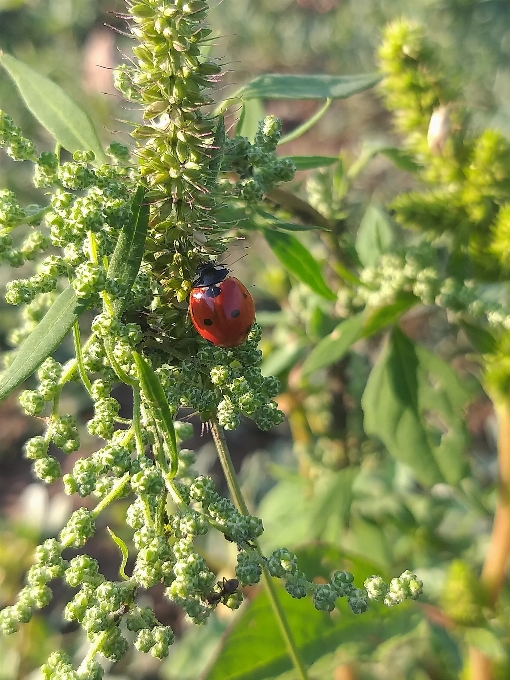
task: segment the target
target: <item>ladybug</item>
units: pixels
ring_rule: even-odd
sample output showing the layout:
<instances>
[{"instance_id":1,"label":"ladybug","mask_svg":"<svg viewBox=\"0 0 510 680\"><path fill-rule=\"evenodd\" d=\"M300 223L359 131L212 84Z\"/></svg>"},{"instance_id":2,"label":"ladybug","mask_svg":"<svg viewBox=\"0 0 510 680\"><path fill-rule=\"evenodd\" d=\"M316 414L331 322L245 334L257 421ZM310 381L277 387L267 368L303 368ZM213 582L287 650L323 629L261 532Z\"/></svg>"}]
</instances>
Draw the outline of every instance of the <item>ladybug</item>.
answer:
<instances>
[{"instance_id":1,"label":"ladybug","mask_svg":"<svg viewBox=\"0 0 510 680\"><path fill-rule=\"evenodd\" d=\"M247 337L255 318L255 309L252 297L248 290L237 278L228 276L229 271L225 266L207 263L199 266L190 295L189 311L194 327L201 336L217 346L229 348L239 346Z\"/></svg>"}]
</instances>

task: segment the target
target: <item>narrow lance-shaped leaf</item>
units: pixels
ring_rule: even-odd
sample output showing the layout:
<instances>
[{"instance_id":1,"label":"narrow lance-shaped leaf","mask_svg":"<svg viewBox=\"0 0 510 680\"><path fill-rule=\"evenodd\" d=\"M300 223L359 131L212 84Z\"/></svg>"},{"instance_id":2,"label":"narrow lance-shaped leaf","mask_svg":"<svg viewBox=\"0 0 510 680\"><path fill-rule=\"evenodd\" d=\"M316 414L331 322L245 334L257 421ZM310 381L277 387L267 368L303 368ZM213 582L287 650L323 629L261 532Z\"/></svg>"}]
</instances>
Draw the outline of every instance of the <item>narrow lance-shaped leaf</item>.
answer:
<instances>
[{"instance_id":1,"label":"narrow lance-shaped leaf","mask_svg":"<svg viewBox=\"0 0 510 680\"><path fill-rule=\"evenodd\" d=\"M329 166L339 161L339 157L319 156L291 156L286 157L293 162L297 170L306 170Z\"/></svg>"},{"instance_id":2,"label":"narrow lance-shaped leaf","mask_svg":"<svg viewBox=\"0 0 510 680\"><path fill-rule=\"evenodd\" d=\"M327 299L332 300L336 299L335 295L327 285L324 280L320 266L310 253L295 237L290 234L264 229L264 235L270 247L275 255L285 268L319 295Z\"/></svg>"},{"instance_id":3,"label":"narrow lance-shaped leaf","mask_svg":"<svg viewBox=\"0 0 510 680\"><path fill-rule=\"evenodd\" d=\"M57 84L11 56L0 52L0 62L17 86L26 105L33 115L61 146L72 153L79 150L91 151L95 154L96 162L100 164L107 162L107 157L104 152L91 119Z\"/></svg>"},{"instance_id":4,"label":"narrow lance-shaped leaf","mask_svg":"<svg viewBox=\"0 0 510 680\"><path fill-rule=\"evenodd\" d=\"M327 336L320 341L314 348L304 363L302 369L302 376L308 375L314 371L324 368L340 360L347 352L354 342L356 342L361 336L365 314L362 312L343 321Z\"/></svg>"},{"instance_id":5,"label":"narrow lance-shaped leaf","mask_svg":"<svg viewBox=\"0 0 510 680\"><path fill-rule=\"evenodd\" d=\"M165 393L156 374L149 363L137 352L133 352L133 357L137 368L140 385L143 394L148 403L151 407L154 417L170 450L170 473L172 477L176 474L178 466L178 455L175 431L172 415L166 397Z\"/></svg>"},{"instance_id":6,"label":"narrow lance-shaped leaf","mask_svg":"<svg viewBox=\"0 0 510 680\"><path fill-rule=\"evenodd\" d=\"M125 223L120 233L114 252L111 257L108 269L108 278L111 280L115 279L122 283L129 292L139 271L144 251L149 219L150 206L144 202L145 188L139 185L133 198L131 207L132 219ZM126 301L122 299L118 299L114 302L117 314L121 313Z\"/></svg>"},{"instance_id":7,"label":"narrow lance-shaped leaf","mask_svg":"<svg viewBox=\"0 0 510 680\"><path fill-rule=\"evenodd\" d=\"M258 76L235 93L232 98L238 97L245 100L257 98L266 99L342 99L374 87L382 78L381 74L369 74L338 76L321 74L315 75L265 74Z\"/></svg>"},{"instance_id":8,"label":"narrow lance-shaped leaf","mask_svg":"<svg viewBox=\"0 0 510 680\"><path fill-rule=\"evenodd\" d=\"M78 306L78 302L73 287L68 287L62 292L30 335L23 342L17 351L15 358L4 374L0 382L0 400L5 399L11 392L36 371L46 358L53 353L78 319L82 310Z\"/></svg>"}]
</instances>

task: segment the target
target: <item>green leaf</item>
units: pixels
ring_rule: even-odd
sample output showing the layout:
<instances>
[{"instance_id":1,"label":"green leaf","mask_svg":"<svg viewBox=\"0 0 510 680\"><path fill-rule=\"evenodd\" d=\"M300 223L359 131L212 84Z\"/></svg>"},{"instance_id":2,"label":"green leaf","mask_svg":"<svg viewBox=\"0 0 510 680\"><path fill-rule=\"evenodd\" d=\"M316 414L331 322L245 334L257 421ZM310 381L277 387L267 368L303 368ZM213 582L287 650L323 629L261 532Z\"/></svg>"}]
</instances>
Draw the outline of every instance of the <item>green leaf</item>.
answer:
<instances>
[{"instance_id":1,"label":"green leaf","mask_svg":"<svg viewBox=\"0 0 510 680\"><path fill-rule=\"evenodd\" d=\"M23 342L17 351L13 363L7 368L0 382L0 401L6 398L11 392L36 371L46 358L54 352L77 320L83 310L78 307L79 303L72 287L67 287L58 297L34 330Z\"/></svg>"},{"instance_id":2,"label":"green leaf","mask_svg":"<svg viewBox=\"0 0 510 680\"><path fill-rule=\"evenodd\" d=\"M464 453L468 440L463 414L463 409L471 395L453 370L443 360L424 349L416 346L396 326L389 342L377 361L370 375L362 400L365 430L368 435L378 437L395 459L409 466L420 483L427 486L444 481L453 485L458 484L467 471Z\"/></svg>"},{"instance_id":3,"label":"green leaf","mask_svg":"<svg viewBox=\"0 0 510 680\"><path fill-rule=\"evenodd\" d=\"M464 632L464 638L467 645L481 650L485 656L491 659L500 660L504 660L508 658L504 642L489 628L466 628Z\"/></svg>"},{"instance_id":4,"label":"green leaf","mask_svg":"<svg viewBox=\"0 0 510 680\"><path fill-rule=\"evenodd\" d=\"M297 170L305 170L322 167L330 166L340 161L338 157L320 156L290 156L285 158L287 158L293 162Z\"/></svg>"},{"instance_id":5,"label":"green leaf","mask_svg":"<svg viewBox=\"0 0 510 680\"><path fill-rule=\"evenodd\" d=\"M365 314L362 312L343 321L327 336L320 341L314 348L303 364L302 371L302 375L306 376L317 370L324 368L340 360L347 352L352 345L361 337Z\"/></svg>"},{"instance_id":6,"label":"green leaf","mask_svg":"<svg viewBox=\"0 0 510 680\"><path fill-rule=\"evenodd\" d=\"M267 229L264 229L264 235L272 251L284 267L297 278L308 286L319 295L327 299L332 300L336 299L335 295L327 285L324 280L320 266L307 249L292 235Z\"/></svg>"},{"instance_id":7,"label":"green leaf","mask_svg":"<svg viewBox=\"0 0 510 680\"><path fill-rule=\"evenodd\" d=\"M253 98L248 101L243 101L241 116L236 131L236 135L247 137L252 142L254 141L255 135L258 129L258 123L266 116L262 102L257 98Z\"/></svg>"},{"instance_id":8,"label":"green leaf","mask_svg":"<svg viewBox=\"0 0 510 680\"><path fill-rule=\"evenodd\" d=\"M176 474L178 466L178 454L175 430L172 415L166 397L165 393L157 375L150 364L137 352L133 352L133 356L137 370L141 389L147 402L151 406L154 419L161 431L165 441L169 447L170 451L170 473L172 477Z\"/></svg>"},{"instance_id":9,"label":"green leaf","mask_svg":"<svg viewBox=\"0 0 510 680\"><path fill-rule=\"evenodd\" d=\"M394 165L398 169L411 173L416 173L424 168L418 163L414 160L413 156L407 153L403 150L395 147L386 147L379 150L380 153L388 158Z\"/></svg>"},{"instance_id":10,"label":"green leaf","mask_svg":"<svg viewBox=\"0 0 510 680\"><path fill-rule=\"evenodd\" d=\"M381 255L387 252L390 248L394 240L394 235L391 223L386 213L380 207L370 204L365 212L360 224L356 239L356 250L359 258L364 267L372 266L376 264Z\"/></svg>"},{"instance_id":11,"label":"green leaf","mask_svg":"<svg viewBox=\"0 0 510 680\"><path fill-rule=\"evenodd\" d=\"M315 230L328 231L325 227L321 226L291 223L283 221L274 215L259 208L256 211L258 215L265 219L265 223L260 225L265 228L273 228L296 232L303 231L313 231Z\"/></svg>"},{"instance_id":12,"label":"green leaf","mask_svg":"<svg viewBox=\"0 0 510 680\"><path fill-rule=\"evenodd\" d=\"M289 371L305 354L307 350L305 344L299 341L295 341L287 344L270 353L268 357L263 360L261 367L261 371L264 376L278 376L283 373Z\"/></svg>"},{"instance_id":13,"label":"green leaf","mask_svg":"<svg viewBox=\"0 0 510 680\"><path fill-rule=\"evenodd\" d=\"M358 158L349 169L348 176L351 180L358 175L365 167L371 159L380 154L386 156L398 169L416 174L423 167L416 162L413 156L403 150L396 147L389 146L385 143L378 143L370 142L363 145L360 154Z\"/></svg>"},{"instance_id":14,"label":"green leaf","mask_svg":"<svg viewBox=\"0 0 510 680\"><path fill-rule=\"evenodd\" d=\"M282 479L266 494L261 502L259 512L264 518L264 533L260 540L263 551L268 552L282 545L291 548L312 541L328 541L336 544L341 540L345 526L349 517L352 500L352 487L360 469L353 466L336 471L332 471L314 481L312 488L308 482L297 475Z\"/></svg>"},{"instance_id":15,"label":"green leaf","mask_svg":"<svg viewBox=\"0 0 510 680\"><path fill-rule=\"evenodd\" d=\"M377 333L381 330L394 323L407 311L421 301L411 292L400 292L394 303L378 308L369 315L364 324L361 336L367 338Z\"/></svg>"},{"instance_id":16,"label":"green leaf","mask_svg":"<svg viewBox=\"0 0 510 680\"><path fill-rule=\"evenodd\" d=\"M369 559L375 563L379 569L388 572L393 562L390 545L385 535L383 528L373 521L357 516L350 518L349 526L350 532L343 542L343 547L350 552Z\"/></svg>"},{"instance_id":17,"label":"green leaf","mask_svg":"<svg viewBox=\"0 0 510 680\"><path fill-rule=\"evenodd\" d=\"M408 633L416 628L423 619L423 615L413 606L402 605L392 610L379 608L357 617L343 606L341 615L337 617L315 610L309 598L298 600L290 597L279 583L277 589L279 599L305 664L309 666L331 653L345 649L345 653L369 654L387 639ZM283 673L293 668L271 606L264 591L260 591L240 613L226 637L214 664L202 680L273 680Z\"/></svg>"},{"instance_id":18,"label":"green leaf","mask_svg":"<svg viewBox=\"0 0 510 680\"><path fill-rule=\"evenodd\" d=\"M490 331L465 321L460 321L460 326L464 331L470 342L478 353L483 354L490 354L495 352L497 348L497 341Z\"/></svg>"},{"instance_id":19,"label":"green leaf","mask_svg":"<svg viewBox=\"0 0 510 680\"><path fill-rule=\"evenodd\" d=\"M132 218L124 224L120 234L114 251L111 257L108 269L108 276L110 280L116 279L123 284L130 290L139 271L144 252L149 219L150 206L144 203L145 187L139 186L133 198L131 207ZM121 314L126 301L125 299L116 299L115 304L115 310L117 314Z\"/></svg>"},{"instance_id":20,"label":"green leaf","mask_svg":"<svg viewBox=\"0 0 510 680\"><path fill-rule=\"evenodd\" d=\"M78 150L93 151L98 164L106 163L108 159L104 152L91 119L78 105L74 103L58 85L11 56L0 52L0 62L17 86L28 108L35 117L60 145L72 153Z\"/></svg>"},{"instance_id":21,"label":"green leaf","mask_svg":"<svg viewBox=\"0 0 510 680\"><path fill-rule=\"evenodd\" d=\"M305 134L310 129L319 121L330 106L333 99L328 98L325 103L316 113L303 123L289 133L285 135L279 140L278 145L281 145L294 140Z\"/></svg>"},{"instance_id":22,"label":"green leaf","mask_svg":"<svg viewBox=\"0 0 510 680\"><path fill-rule=\"evenodd\" d=\"M129 580L125 572L125 568L129 557L128 549L124 541L119 537L108 527L106 527L109 534L112 539L119 548L120 549L122 558L120 567L119 568L119 573L120 577L124 580Z\"/></svg>"},{"instance_id":23,"label":"green leaf","mask_svg":"<svg viewBox=\"0 0 510 680\"><path fill-rule=\"evenodd\" d=\"M316 75L263 74L257 77L237 91L233 97L240 97L244 100L257 98L268 99L342 99L371 88L380 82L383 77L379 74L371 74L336 76L322 74Z\"/></svg>"}]
</instances>

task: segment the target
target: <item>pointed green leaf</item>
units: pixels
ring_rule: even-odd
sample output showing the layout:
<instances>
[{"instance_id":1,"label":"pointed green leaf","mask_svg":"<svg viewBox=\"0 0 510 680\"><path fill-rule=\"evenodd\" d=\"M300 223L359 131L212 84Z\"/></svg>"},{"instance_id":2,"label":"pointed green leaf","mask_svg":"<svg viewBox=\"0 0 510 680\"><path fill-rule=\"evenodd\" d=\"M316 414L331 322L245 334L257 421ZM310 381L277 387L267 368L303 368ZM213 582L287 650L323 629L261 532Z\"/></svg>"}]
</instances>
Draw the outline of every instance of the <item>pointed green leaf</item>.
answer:
<instances>
[{"instance_id":1,"label":"pointed green leaf","mask_svg":"<svg viewBox=\"0 0 510 680\"><path fill-rule=\"evenodd\" d=\"M291 231L295 232L304 231L312 231L316 230L327 231L327 229L323 226L300 224L287 222L280 219L274 215L259 208L255 212L266 220L266 224L262 224L261 227L270 228L281 229L285 231Z\"/></svg>"},{"instance_id":2,"label":"pointed green leaf","mask_svg":"<svg viewBox=\"0 0 510 680\"><path fill-rule=\"evenodd\" d=\"M401 170L413 173L416 173L423 168L415 161L414 157L405 151L396 147L389 146L385 143L370 142L363 145L358 159L354 162L347 173L349 178L354 178L362 171L371 159L380 154L384 155L392 162L394 166Z\"/></svg>"},{"instance_id":3,"label":"pointed green leaf","mask_svg":"<svg viewBox=\"0 0 510 680\"><path fill-rule=\"evenodd\" d=\"M11 392L36 371L46 358L50 356L57 348L79 317L82 310L78 306L78 301L72 287L67 287L58 297L34 330L23 342L17 351L13 362L4 373L0 383L0 400L5 399Z\"/></svg>"},{"instance_id":4,"label":"pointed green leaf","mask_svg":"<svg viewBox=\"0 0 510 680\"><path fill-rule=\"evenodd\" d=\"M133 198L131 207L132 215L131 219L124 224L119 236L114 252L111 257L108 269L108 279L116 279L126 286L127 290L131 289L140 268L144 252L149 219L150 206L144 202L145 188L139 185ZM114 302L117 314L121 313L125 300L118 299Z\"/></svg>"},{"instance_id":5,"label":"pointed green leaf","mask_svg":"<svg viewBox=\"0 0 510 680\"><path fill-rule=\"evenodd\" d=\"M445 481L450 484L457 484L466 473L465 450L468 440L463 414L463 409L471 395L453 371L443 360L424 349L416 346L396 327L393 331L390 341L379 357L370 375L362 400L365 430L368 435L378 437L393 457L411 468L418 481L426 486Z\"/></svg>"},{"instance_id":6,"label":"pointed green leaf","mask_svg":"<svg viewBox=\"0 0 510 680\"><path fill-rule=\"evenodd\" d=\"M365 322L363 328L362 337L370 337L390 325L394 323L408 310L421 301L412 293L408 292L401 292L398 296L394 303L381 307L372 312Z\"/></svg>"},{"instance_id":7,"label":"pointed green leaf","mask_svg":"<svg viewBox=\"0 0 510 680\"><path fill-rule=\"evenodd\" d=\"M270 99L342 99L371 88L380 82L383 77L379 74L364 74L358 75L336 76L322 74L314 75L263 74L254 79L235 93L234 97L239 97L245 100L257 98Z\"/></svg>"},{"instance_id":8,"label":"pointed green leaf","mask_svg":"<svg viewBox=\"0 0 510 680\"><path fill-rule=\"evenodd\" d=\"M315 371L326 367L340 360L347 352L352 345L361 337L365 314L362 312L343 321L333 330L333 332L321 340L314 348L303 364L302 371L302 375L306 376Z\"/></svg>"},{"instance_id":9,"label":"pointed green leaf","mask_svg":"<svg viewBox=\"0 0 510 680\"><path fill-rule=\"evenodd\" d=\"M497 341L490 331L470 323L461 320L460 325L463 330L476 351L482 354L489 354L495 352L497 348Z\"/></svg>"},{"instance_id":10,"label":"pointed green leaf","mask_svg":"<svg viewBox=\"0 0 510 680\"><path fill-rule=\"evenodd\" d=\"M319 156L290 156L286 157L293 162L296 167L296 170L306 170L329 166L339 162L339 157Z\"/></svg>"},{"instance_id":11,"label":"pointed green leaf","mask_svg":"<svg viewBox=\"0 0 510 680\"><path fill-rule=\"evenodd\" d=\"M258 129L258 123L266 116L262 102L258 98L253 98L249 101L243 101L242 112L236 131L236 135L247 137L252 142L254 141L255 135Z\"/></svg>"},{"instance_id":12,"label":"pointed green leaf","mask_svg":"<svg viewBox=\"0 0 510 680\"><path fill-rule=\"evenodd\" d=\"M0 62L17 86L27 107L44 128L48 131L61 146L72 153L78 150L92 151L95 155L97 164L106 163L108 159L104 152L91 119L58 85L35 71L30 67L11 56L0 52Z\"/></svg>"},{"instance_id":13,"label":"pointed green leaf","mask_svg":"<svg viewBox=\"0 0 510 680\"><path fill-rule=\"evenodd\" d=\"M295 341L287 344L270 353L264 360L261 366L261 371L264 376L278 376L285 372L289 371L306 353L306 345L299 341ZM259 318L257 314L257 322Z\"/></svg>"},{"instance_id":14,"label":"pointed green leaf","mask_svg":"<svg viewBox=\"0 0 510 680\"><path fill-rule=\"evenodd\" d=\"M332 300L336 299L335 295L327 285L324 280L320 266L308 250L295 237L290 234L264 229L264 235L272 251L285 268L319 295L327 299Z\"/></svg>"},{"instance_id":15,"label":"pointed green leaf","mask_svg":"<svg viewBox=\"0 0 510 680\"><path fill-rule=\"evenodd\" d=\"M360 224L356 239L356 251L361 262L365 267L372 266L377 262L381 255L387 252L390 248L394 240L394 234L390 219L383 209L375 205L370 204L365 212Z\"/></svg>"},{"instance_id":16,"label":"pointed green leaf","mask_svg":"<svg viewBox=\"0 0 510 680\"><path fill-rule=\"evenodd\" d=\"M279 140L278 145L281 145L294 140L305 134L310 129L319 121L330 106L333 99L328 98L325 103L316 113L303 123L289 133L285 135Z\"/></svg>"},{"instance_id":17,"label":"pointed green leaf","mask_svg":"<svg viewBox=\"0 0 510 680\"><path fill-rule=\"evenodd\" d=\"M166 397L165 393L157 375L150 364L146 361L144 357L137 352L133 352L133 357L137 370L142 392L146 400L151 407L154 419L158 426L169 448L171 460L170 461L170 472L173 477L176 474L178 465L178 454L175 430L172 415Z\"/></svg>"}]
</instances>

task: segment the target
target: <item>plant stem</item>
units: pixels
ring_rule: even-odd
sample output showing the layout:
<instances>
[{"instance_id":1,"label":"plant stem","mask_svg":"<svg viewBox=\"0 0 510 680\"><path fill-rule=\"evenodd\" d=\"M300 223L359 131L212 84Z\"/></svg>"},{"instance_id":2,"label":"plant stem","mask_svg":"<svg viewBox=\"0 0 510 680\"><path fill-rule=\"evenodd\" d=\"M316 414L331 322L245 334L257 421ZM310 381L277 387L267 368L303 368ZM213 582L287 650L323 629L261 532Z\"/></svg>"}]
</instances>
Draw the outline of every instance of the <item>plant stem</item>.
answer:
<instances>
[{"instance_id":1,"label":"plant stem","mask_svg":"<svg viewBox=\"0 0 510 680\"><path fill-rule=\"evenodd\" d=\"M110 492L101 500L91 512L92 517L95 518L112 502L122 495L126 486L129 482L130 474L126 473L114 486Z\"/></svg>"},{"instance_id":2,"label":"plant stem","mask_svg":"<svg viewBox=\"0 0 510 680\"><path fill-rule=\"evenodd\" d=\"M308 674L302 658L293 636L284 610L279 600L276 589L271 577L264 564L262 564L264 586L287 649L290 658L301 680L308 680ZM234 504L241 513L245 515L249 514L232 462L224 434L215 417L210 420L211 431L222 467ZM263 554L260 548L256 542L256 549L262 558Z\"/></svg>"},{"instance_id":3,"label":"plant stem","mask_svg":"<svg viewBox=\"0 0 510 680\"><path fill-rule=\"evenodd\" d=\"M505 579L507 562L510 552L510 400L496 405L496 412L498 420L498 492L496 509L491 536L481 575L481 582L485 589L489 606L494 608ZM493 677L490 662L481 651L475 648L471 648L469 657L470 673L470 680L489 680Z\"/></svg>"},{"instance_id":4,"label":"plant stem","mask_svg":"<svg viewBox=\"0 0 510 680\"><path fill-rule=\"evenodd\" d=\"M77 365L80 377L85 388L90 396L92 388L91 383L86 373L85 367L83 361L83 357L81 340L79 326L77 321L73 326L73 335Z\"/></svg>"}]
</instances>

